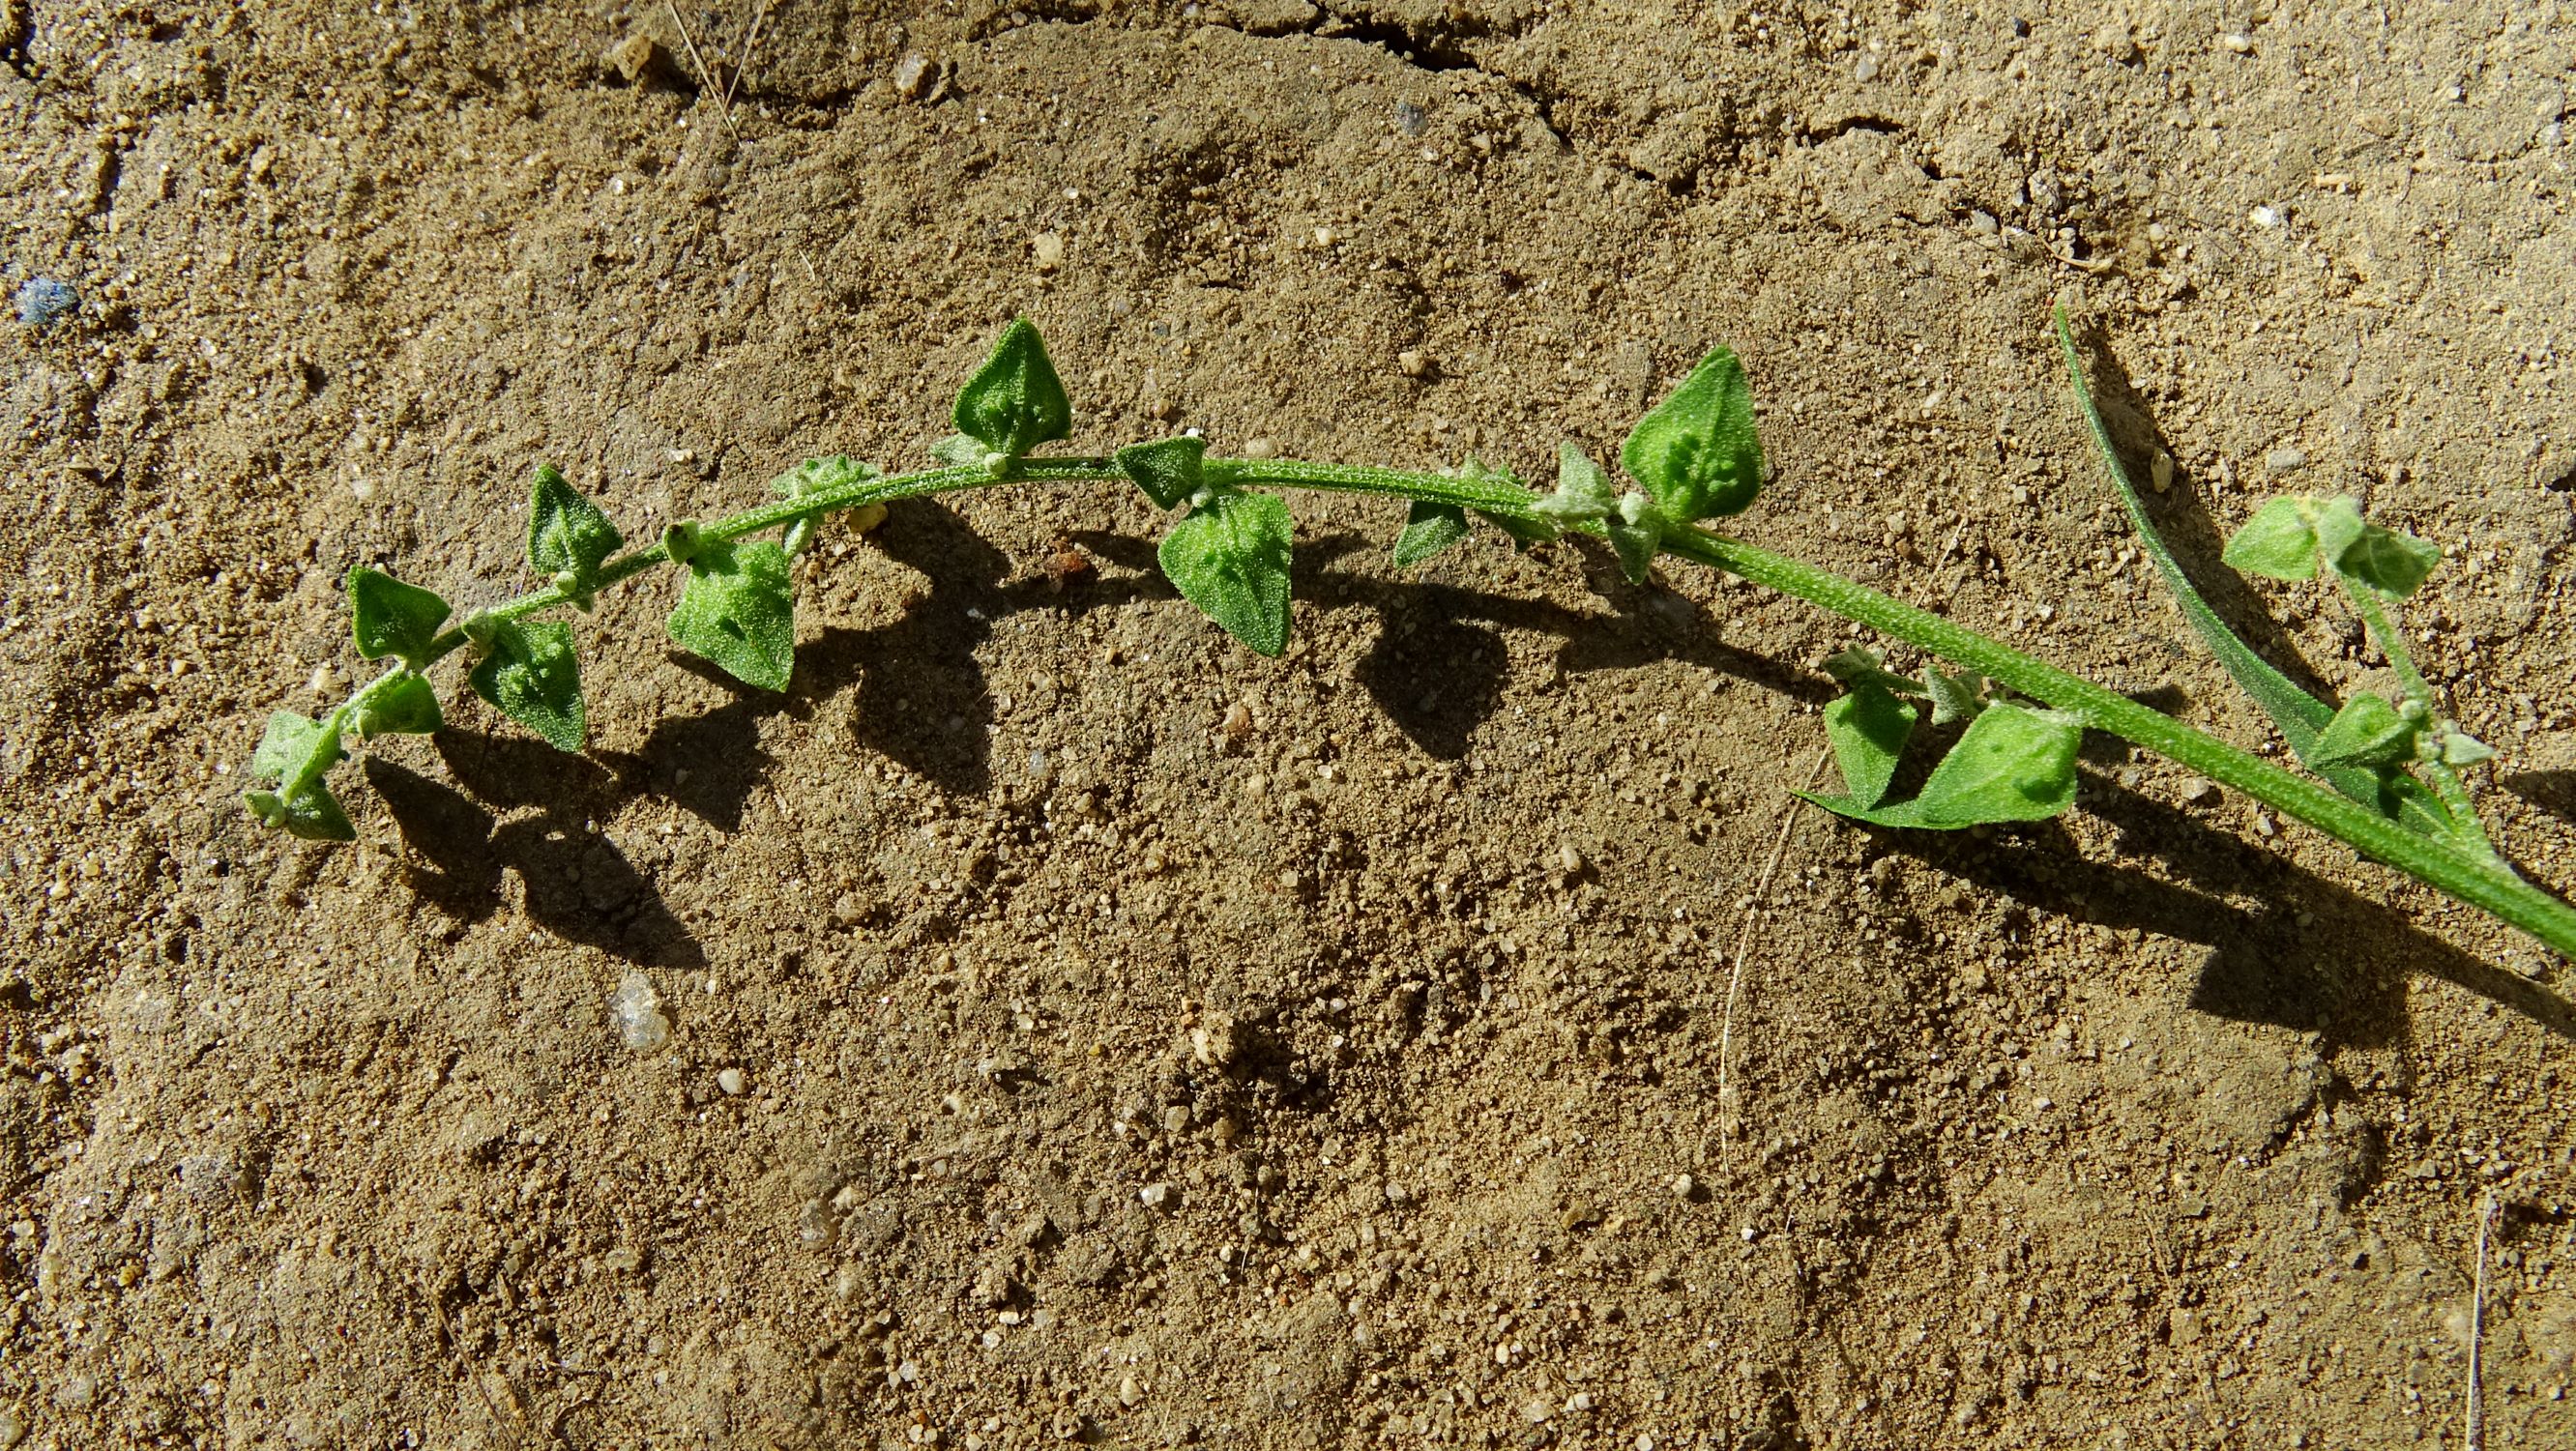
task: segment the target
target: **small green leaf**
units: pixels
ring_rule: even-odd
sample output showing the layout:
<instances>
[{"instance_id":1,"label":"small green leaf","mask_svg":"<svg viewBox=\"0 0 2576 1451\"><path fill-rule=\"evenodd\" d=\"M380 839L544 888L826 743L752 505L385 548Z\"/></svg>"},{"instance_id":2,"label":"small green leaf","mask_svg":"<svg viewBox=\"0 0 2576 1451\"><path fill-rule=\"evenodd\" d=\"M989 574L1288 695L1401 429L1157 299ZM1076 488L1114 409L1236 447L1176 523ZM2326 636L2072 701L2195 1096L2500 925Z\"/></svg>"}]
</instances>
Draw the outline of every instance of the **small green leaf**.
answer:
<instances>
[{"instance_id":1,"label":"small green leaf","mask_svg":"<svg viewBox=\"0 0 2576 1451\"><path fill-rule=\"evenodd\" d=\"M1988 707L1984 697L1985 679L1980 673L1966 671L1948 672L1936 665L1926 671L1925 686L1933 707L1932 723L1936 726L1975 718Z\"/></svg>"},{"instance_id":2,"label":"small green leaf","mask_svg":"<svg viewBox=\"0 0 2576 1451\"><path fill-rule=\"evenodd\" d=\"M670 635L682 647L714 663L747 684L767 690L785 690L792 674L794 643L792 592L787 556L777 545L761 542L726 544L707 540L690 562L690 579L667 624Z\"/></svg>"},{"instance_id":3,"label":"small green leaf","mask_svg":"<svg viewBox=\"0 0 2576 1451\"><path fill-rule=\"evenodd\" d=\"M1191 435L1123 447L1112 456L1116 466L1136 483L1160 509L1170 510L1188 502L1203 486L1202 460L1207 446L1205 439Z\"/></svg>"},{"instance_id":4,"label":"small green leaf","mask_svg":"<svg viewBox=\"0 0 2576 1451\"><path fill-rule=\"evenodd\" d=\"M356 731L363 738L399 733L432 734L443 727L443 719L434 690L422 676L406 675L369 694L360 704L353 719Z\"/></svg>"},{"instance_id":5,"label":"small green leaf","mask_svg":"<svg viewBox=\"0 0 2576 1451\"><path fill-rule=\"evenodd\" d=\"M1961 824L2041 819L2056 815L2072 803L2075 789L2075 764L2082 733L2081 719L2070 714L1998 702L1987 705L1935 769L1914 803L1925 821Z\"/></svg>"},{"instance_id":6,"label":"small green leaf","mask_svg":"<svg viewBox=\"0 0 2576 1451\"><path fill-rule=\"evenodd\" d=\"M469 673L469 682L476 693L508 717L567 753L581 751L586 733L586 710L582 695L572 627L559 621L524 623L506 620L490 626L491 652Z\"/></svg>"},{"instance_id":7,"label":"small green leaf","mask_svg":"<svg viewBox=\"0 0 2576 1451\"><path fill-rule=\"evenodd\" d=\"M1619 514L1605 521L1605 530L1625 576L1631 584L1645 584L1661 545L1666 523L1662 515L1645 496L1632 494L1622 498Z\"/></svg>"},{"instance_id":8,"label":"small green leaf","mask_svg":"<svg viewBox=\"0 0 2576 1451\"><path fill-rule=\"evenodd\" d=\"M1886 826L1950 830L1981 824L2045 819L2063 812L2074 800L2076 755L2083 735L2080 719L2068 714L1998 702L1988 705L1940 762L1916 798L1890 806L1864 806L1855 796L1829 797L1800 793L1804 798L1838 814Z\"/></svg>"},{"instance_id":9,"label":"small green leaf","mask_svg":"<svg viewBox=\"0 0 2576 1451\"><path fill-rule=\"evenodd\" d=\"M2413 593L2443 559L2440 546L2414 536L2373 524L2366 526L2360 535L2334 558L2336 569L2348 578L2371 587L2392 598L2401 599Z\"/></svg>"},{"instance_id":10,"label":"small green leaf","mask_svg":"<svg viewBox=\"0 0 2576 1451\"><path fill-rule=\"evenodd\" d=\"M2281 496L2265 503L2225 546L2221 561L2243 572L2287 580L2303 580L2315 577L2318 538L2311 520L2315 508L2311 500Z\"/></svg>"},{"instance_id":11,"label":"small green leaf","mask_svg":"<svg viewBox=\"0 0 2576 1451\"><path fill-rule=\"evenodd\" d=\"M1571 440L1560 443L1560 478L1555 492L1536 501L1532 507L1542 514L1565 520L1606 518L1617 510L1618 497L1606 472Z\"/></svg>"},{"instance_id":12,"label":"small green leaf","mask_svg":"<svg viewBox=\"0 0 2576 1451\"><path fill-rule=\"evenodd\" d=\"M587 593L602 563L624 545L624 538L598 506L571 487L557 469L543 464L535 470L526 553L532 570L540 577L570 576L570 592Z\"/></svg>"},{"instance_id":13,"label":"small green leaf","mask_svg":"<svg viewBox=\"0 0 2576 1451\"><path fill-rule=\"evenodd\" d=\"M357 837L352 823L329 789L317 780L283 793L264 790L245 791L241 798L248 810L264 824L302 839L324 841L352 841Z\"/></svg>"},{"instance_id":14,"label":"small green leaf","mask_svg":"<svg viewBox=\"0 0 2576 1451\"><path fill-rule=\"evenodd\" d=\"M2398 766L2417 759L2416 740L2422 729L2421 722L2407 719L2391 702L2373 693L2356 695L2335 714L2317 740L2307 760L2316 768Z\"/></svg>"},{"instance_id":15,"label":"small green leaf","mask_svg":"<svg viewBox=\"0 0 2576 1451\"><path fill-rule=\"evenodd\" d=\"M987 360L963 388L953 411L954 427L994 451L1014 459L1025 455L1038 444L1068 437L1071 420L1068 397L1034 326L1025 319L1014 320L1004 331Z\"/></svg>"},{"instance_id":16,"label":"small green leaf","mask_svg":"<svg viewBox=\"0 0 2576 1451\"><path fill-rule=\"evenodd\" d=\"M1876 807L1884 798L1912 730L1919 717L1919 708L1874 682L1862 682L1827 706L1824 718L1828 738L1846 786L1846 798L1865 808Z\"/></svg>"},{"instance_id":17,"label":"small green leaf","mask_svg":"<svg viewBox=\"0 0 2576 1451\"><path fill-rule=\"evenodd\" d=\"M1008 459L1008 455L992 449L979 439L963 434L945 436L930 447L933 460L943 467L969 467L989 470Z\"/></svg>"},{"instance_id":18,"label":"small green leaf","mask_svg":"<svg viewBox=\"0 0 2576 1451\"><path fill-rule=\"evenodd\" d=\"M253 790L243 794L244 805L264 824L310 840L354 840L356 831L322 779L330 767L346 757L341 747L336 715L321 723L292 712L278 711L272 715L251 762L251 775L277 784L277 790Z\"/></svg>"},{"instance_id":19,"label":"small green leaf","mask_svg":"<svg viewBox=\"0 0 2576 1451\"><path fill-rule=\"evenodd\" d=\"M1459 506L1425 501L1413 501L1409 509L1405 525L1393 548L1393 560L1399 566L1410 566L1431 558L1464 539L1469 531L1464 512Z\"/></svg>"},{"instance_id":20,"label":"small green leaf","mask_svg":"<svg viewBox=\"0 0 2576 1451\"><path fill-rule=\"evenodd\" d=\"M345 582L352 609L352 630L359 653L369 660L392 654L417 669L425 664L432 643L451 611L447 602L433 592L403 583L381 572L360 566L351 570Z\"/></svg>"},{"instance_id":21,"label":"small green leaf","mask_svg":"<svg viewBox=\"0 0 2576 1451\"><path fill-rule=\"evenodd\" d=\"M273 712L252 759L250 770L256 777L273 782L289 780L298 775L317 776L345 758L337 732L318 722L288 710Z\"/></svg>"},{"instance_id":22,"label":"small green leaf","mask_svg":"<svg viewBox=\"0 0 2576 1451\"><path fill-rule=\"evenodd\" d=\"M1181 593L1229 633L1260 654L1276 657L1284 651L1288 635L1292 523L1284 502L1269 494L1228 491L1219 492L1173 526L1158 549L1162 568Z\"/></svg>"},{"instance_id":23,"label":"small green leaf","mask_svg":"<svg viewBox=\"0 0 2576 1451\"><path fill-rule=\"evenodd\" d=\"M2444 764L2456 767L2477 764L2494 758L2496 752L2482 742L2454 727L2443 734L2439 753Z\"/></svg>"},{"instance_id":24,"label":"small green leaf","mask_svg":"<svg viewBox=\"0 0 2576 1451\"><path fill-rule=\"evenodd\" d=\"M1622 466L1644 485L1668 519L1683 523L1739 513L1755 499L1761 484L1762 459L1748 382L1741 363L1730 350L1722 346L1712 349L1679 388L1635 425L1621 450Z\"/></svg>"},{"instance_id":25,"label":"small green leaf","mask_svg":"<svg viewBox=\"0 0 2576 1451\"><path fill-rule=\"evenodd\" d=\"M1904 696L1927 697L1929 692L1923 682L1886 670L1883 655L1879 650L1856 646L1845 649L1823 662L1825 672L1848 690L1856 690L1866 684Z\"/></svg>"},{"instance_id":26,"label":"small green leaf","mask_svg":"<svg viewBox=\"0 0 2576 1451\"><path fill-rule=\"evenodd\" d=\"M2359 500L2349 495L2340 495L2320 503L2309 500L2309 516L2316 538L2319 551L2329 563L2339 560L2346 550L2358 542L2370 527L2361 512Z\"/></svg>"}]
</instances>

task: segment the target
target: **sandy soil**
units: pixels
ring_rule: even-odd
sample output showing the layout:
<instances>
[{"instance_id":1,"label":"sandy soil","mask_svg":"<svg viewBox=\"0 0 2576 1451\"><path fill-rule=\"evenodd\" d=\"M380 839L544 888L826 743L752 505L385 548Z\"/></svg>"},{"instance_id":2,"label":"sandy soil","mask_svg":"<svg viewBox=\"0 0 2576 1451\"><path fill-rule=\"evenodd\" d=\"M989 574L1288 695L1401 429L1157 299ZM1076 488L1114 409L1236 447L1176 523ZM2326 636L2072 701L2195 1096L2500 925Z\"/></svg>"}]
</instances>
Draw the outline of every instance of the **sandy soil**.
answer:
<instances>
[{"instance_id":1,"label":"sandy soil","mask_svg":"<svg viewBox=\"0 0 2576 1451\"><path fill-rule=\"evenodd\" d=\"M2346 490L2455 552L2411 618L2467 726L2505 751L2482 796L2533 876L2576 884L2569 109L2576 22L2523 5L1708 5L1608 0L887 7L847 0L559 6L0 0L0 268L76 288L75 314L1 329L0 678L0 1446L846 1446L2357 1447L2461 1445L2474 1327L2491 1448L2576 1446L2576 1176L2569 970L2509 933L2154 761L2094 750L2078 810L2043 829L1950 837L1862 832L1801 807L1839 622L1704 574L1630 588L1603 553L1476 540L1409 577L1385 561L1392 510L1300 496L1295 645L1275 662L1233 647L1161 581L1141 496L1031 488L902 507L872 536L833 531L806 573L794 688L750 693L668 651L657 579L581 621L595 749L560 757L447 683L451 726L343 769L362 842L328 849L262 834L233 803L265 714L335 701L353 666L338 578L366 562L477 604L517 591L529 466L557 462L628 530L739 508L811 453L914 466L998 324L1035 317L1072 385L1085 450L1196 426L1221 447L1432 468L1471 452L1537 476L1565 436L1603 448L1713 340L1748 358L1779 476L1744 528L2254 742L2263 734L2162 594L2088 457L2043 325L2069 301L2137 449L2177 460L2166 523L2274 658L2347 688L2377 666L2322 592L2227 583L2214 541L2276 487ZM608 1000L641 972L674 1024L666 1047L623 1047ZM2496 1199L2482 1324L2470 1316L2480 1204Z\"/></svg>"}]
</instances>

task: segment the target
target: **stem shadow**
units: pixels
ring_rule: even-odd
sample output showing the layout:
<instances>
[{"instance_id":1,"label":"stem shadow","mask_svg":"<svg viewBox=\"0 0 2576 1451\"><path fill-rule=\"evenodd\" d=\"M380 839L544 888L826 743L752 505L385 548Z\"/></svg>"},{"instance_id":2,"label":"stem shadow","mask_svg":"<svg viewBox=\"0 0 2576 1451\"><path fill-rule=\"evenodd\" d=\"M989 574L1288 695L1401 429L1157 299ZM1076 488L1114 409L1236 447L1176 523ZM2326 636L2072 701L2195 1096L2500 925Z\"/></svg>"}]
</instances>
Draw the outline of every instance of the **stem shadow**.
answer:
<instances>
[{"instance_id":1,"label":"stem shadow","mask_svg":"<svg viewBox=\"0 0 2576 1451\"><path fill-rule=\"evenodd\" d=\"M2040 823L1984 843L1957 834L1871 830L1891 849L2029 907L2116 929L2134 928L2208 948L2188 1006L2219 1017L2316 1032L2335 1042L2366 1047L2402 1042L2407 1032L2404 975L2417 971L2444 979L2519 1013L2561 1037L2576 1039L2576 1006L2534 983L2461 951L2367 896L2325 880L2188 813L2096 781L2088 781L2083 807L2120 830L2122 852L2153 856L2184 877L2183 884L2155 880L2126 865L2085 860L2059 822ZM2242 892L2261 896L2268 906L2250 910L2227 899Z\"/></svg>"}]
</instances>

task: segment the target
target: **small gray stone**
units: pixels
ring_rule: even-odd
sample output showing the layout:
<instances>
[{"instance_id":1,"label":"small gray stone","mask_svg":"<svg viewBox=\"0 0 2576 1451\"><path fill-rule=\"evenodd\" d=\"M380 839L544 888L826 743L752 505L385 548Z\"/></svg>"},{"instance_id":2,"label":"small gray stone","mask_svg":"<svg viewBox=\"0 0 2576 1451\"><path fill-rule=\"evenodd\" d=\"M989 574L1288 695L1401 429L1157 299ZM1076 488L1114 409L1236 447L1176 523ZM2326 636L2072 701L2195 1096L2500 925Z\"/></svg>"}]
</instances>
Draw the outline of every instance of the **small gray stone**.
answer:
<instances>
[{"instance_id":1,"label":"small gray stone","mask_svg":"<svg viewBox=\"0 0 2576 1451\"><path fill-rule=\"evenodd\" d=\"M2268 453L2265 458L2266 467L2274 473L2286 473L2302 468L2309 462L2304 451L2295 446L2283 446Z\"/></svg>"}]
</instances>

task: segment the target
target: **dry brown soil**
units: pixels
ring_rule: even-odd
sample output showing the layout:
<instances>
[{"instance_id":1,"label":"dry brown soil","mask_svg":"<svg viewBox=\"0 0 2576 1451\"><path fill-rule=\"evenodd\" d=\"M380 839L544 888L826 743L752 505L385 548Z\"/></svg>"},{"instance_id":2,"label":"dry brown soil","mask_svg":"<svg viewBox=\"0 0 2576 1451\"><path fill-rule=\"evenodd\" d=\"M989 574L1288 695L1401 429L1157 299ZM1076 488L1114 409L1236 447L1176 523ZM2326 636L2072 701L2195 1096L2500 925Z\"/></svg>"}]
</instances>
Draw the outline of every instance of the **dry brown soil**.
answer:
<instances>
[{"instance_id":1,"label":"dry brown soil","mask_svg":"<svg viewBox=\"0 0 2576 1451\"><path fill-rule=\"evenodd\" d=\"M2569 970L2508 932L2159 762L2094 748L2078 810L2043 828L1951 837L1863 832L1790 802L1816 765L1835 619L1695 571L1632 589L1599 551L1476 540L1408 577L1385 504L1301 495L1294 646L1270 661L1227 643L1154 570L1158 517L1134 492L1027 487L905 506L864 539L836 526L805 568L794 688L750 693L671 651L657 576L581 620L594 749L559 756L442 679L451 725L341 770L363 840L334 849L263 834L234 803L265 715L336 701L355 662L337 580L364 562L480 605L518 590L529 466L553 460L636 534L755 503L778 471L823 451L914 467L998 324L1036 318L1073 386L1082 450L1199 427L1221 448L1436 468L1469 452L1536 476L1568 435L1602 450L1714 340L1749 360L1778 477L1742 529L2096 674L2247 744L2264 735L2165 598L2086 453L2044 323L2067 300L2138 456L2178 462L2157 509L2218 600L2278 659L2344 689L2383 673L2327 594L2233 582L2214 542L2273 488L2347 490L2454 553L2409 617L2468 726L2505 753L2480 787L2518 861L2544 882L2576 883L2570 114L2576 23L2546 4L1738 5L1622 0L1269 0L1179 5L573 4L0 0L0 267L75 285L80 311L45 328L0 319L0 812L0 1446L803 1446L2456 1447L2479 1342L2489 1447L2576 1446L2576 1180ZM664 1048L623 1047L608 999L640 971L674 1024ZM2470 1314L2480 1203L2496 1199L2483 1321Z\"/></svg>"}]
</instances>

